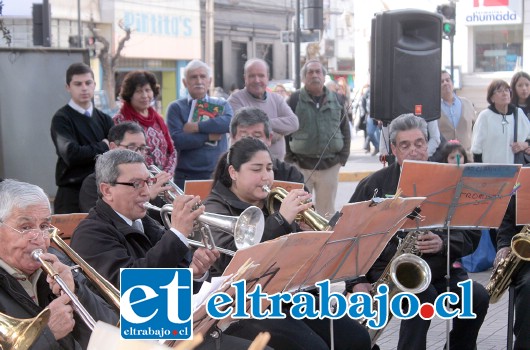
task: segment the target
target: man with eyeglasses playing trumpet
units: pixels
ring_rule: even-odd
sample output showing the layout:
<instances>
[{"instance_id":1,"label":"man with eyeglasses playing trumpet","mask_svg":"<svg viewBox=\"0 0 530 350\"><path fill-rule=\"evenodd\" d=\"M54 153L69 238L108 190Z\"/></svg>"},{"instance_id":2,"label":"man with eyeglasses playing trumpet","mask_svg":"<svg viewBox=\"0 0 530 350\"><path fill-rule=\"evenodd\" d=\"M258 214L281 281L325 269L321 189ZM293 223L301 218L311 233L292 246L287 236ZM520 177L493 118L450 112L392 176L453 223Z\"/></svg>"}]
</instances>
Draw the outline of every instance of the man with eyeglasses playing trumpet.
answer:
<instances>
[{"instance_id":1,"label":"man with eyeglasses playing trumpet","mask_svg":"<svg viewBox=\"0 0 530 350\"><path fill-rule=\"evenodd\" d=\"M35 341L31 349L79 349L86 348L92 330L74 313L69 296L61 291L58 284L41 270L41 262L33 258L31 253L40 248L44 253L39 257L51 264L60 277L94 319L113 324L117 324L118 316L106 302L88 288L87 281L81 273L73 273L70 267L60 262L58 257L67 261L66 256L58 251L48 252L50 245L50 233L54 228L51 224L51 209L48 197L40 187L27 183L6 179L0 183L0 240L2 244L0 250L0 313L13 317L25 319L36 317L45 307L50 309L50 318L42 334Z\"/></svg>"},{"instance_id":2,"label":"man with eyeglasses playing trumpet","mask_svg":"<svg viewBox=\"0 0 530 350\"><path fill-rule=\"evenodd\" d=\"M204 213L204 206L197 206L200 198L196 196L179 195L174 199L170 230L166 229L146 214L145 204L150 198L149 187L158 180L151 176L145 164L143 156L130 150L114 149L99 156L96 161L96 181L100 197L86 219L82 220L74 232L71 246L80 256L106 279L118 288L120 284L120 268L162 268L191 267L196 284L204 281L208 276L209 267L220 257L219 250L200 248L192 253L187 238L192 232L194 223L199 216ZM233 337L223 336L221 348L232 349L247 348L250 342ZM201 348L207 349L214 348L213 340L207 337L205 343ZM194 285L194 290L198 290L198 285Z\"/></svg>"},{"instance_id":3,"label":"man with eyeglasses playing trumpet","mask_svg":"<svg viewBox=\"0 0 530 350\"><path fill-rule=\"evenodd\" d=\"M145 134L143 128L138 124L134 122L123 122L112 127L109 131L108 138L110 150L117 149L127 149L142 155L143 156L149 152L149 148L146 144ZM96 181L96 177L95 172L86 177L81 186L79 197L79 206L82 212L89 212L91 208L95 206L98 196ZM159 194L172 188L166 184L173 177L168 173L163 171L156 175L156 183L149 187L150 197L150 201L155 201L159 198ZM166 203L159 202L155 202L154 205L160 206ZM157 212L155 218L160 217Z\"/></svg>"},{"instance_id":4,"label":"man with eyeglasses playing trumpet","mask_svg":"<svg viewBox=\"0 0 530 350\"><path fill-rule=\"evenodd\" d=\"M404 160L428 161L427 124L425 120L412 114L403 114L392 121L389 127L389 133L392 151L397 161L391 165L378 171L361 181L357 186L351 198L350 203L371 200L376 192L379 197L396 194L402 164ZM446 269L447 235L445 231L429 231L419 236L416 246L431 269L432 277L431 283L427 289L417 295L421 303L427 302L433 303L438 294L446 291ZM453 328L450 334L450 349L457 350L475 350L477 336L488 309L489 298L485 289L481 284L473 282L473 310L477 315L476 319L453 319ZM411 319L401 321L400 333L397 350L426 350L427 336L430 322L417 316ZM366 275L346 283L347 292L370 292L371 284L377 281L396 252L398 245L398 239L396 234L391 240ZM480 239L480 231L464 230L451 230L451 259L451 264L458 258L472 253ZM461 290L456 284L469 278L466 272L461 268L452 267L450 271L450 290L460 295Z\"/></svg>"}]
</instances>

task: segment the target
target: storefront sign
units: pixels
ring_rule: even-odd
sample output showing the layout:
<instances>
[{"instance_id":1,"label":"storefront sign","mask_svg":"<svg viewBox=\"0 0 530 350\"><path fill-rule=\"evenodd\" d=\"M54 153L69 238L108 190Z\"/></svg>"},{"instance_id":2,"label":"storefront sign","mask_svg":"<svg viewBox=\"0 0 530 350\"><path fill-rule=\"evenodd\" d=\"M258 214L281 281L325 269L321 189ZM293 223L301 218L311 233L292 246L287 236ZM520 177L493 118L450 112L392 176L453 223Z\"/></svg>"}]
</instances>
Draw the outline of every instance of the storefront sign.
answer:
<instances>
[{"instance_id":1,"label":"storefront sign","mask_svg":"<svg viewBox=\"0 0 530 350\"><path fill-rule=\"evenodd\" d=\"M126 42L122 55L129 58L149 58L173 60L178 59L191 59L200 57L201 53L200 5L198 1L184 1L166 2L158 4L140 3L133 4L123 1L115 1L115 45L123 37L124 31L119 28L119 24L126 28L132 28L131 39Z\"/></svg>"},{"instance_id":2,"label":"storefront sign","mask_svg":"<svg viewBox=\"0 0 530 350\"><path fill-rule=\"evenodd\" d=\"M522 16L523 12L522 5L522 0L467 0L457 3L457 17L463 16L466 24L474 26L477 25L495 25L518 24L522 23Z\"/></svg>"}]
</instances>

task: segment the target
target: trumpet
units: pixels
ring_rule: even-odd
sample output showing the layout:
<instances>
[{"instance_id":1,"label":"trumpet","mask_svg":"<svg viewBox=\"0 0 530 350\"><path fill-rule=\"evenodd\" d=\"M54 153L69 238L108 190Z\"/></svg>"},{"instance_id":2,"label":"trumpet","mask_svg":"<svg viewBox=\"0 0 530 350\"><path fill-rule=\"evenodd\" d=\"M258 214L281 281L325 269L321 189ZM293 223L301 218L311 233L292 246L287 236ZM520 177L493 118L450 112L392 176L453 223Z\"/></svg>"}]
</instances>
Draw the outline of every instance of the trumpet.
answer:
<instances>
[{"instance_id":1,"label":"trumpet","mask_svg":"<svg viewBox=\"0 0 530 350\"><path fill-rule=\"evenodd\" d=\"M296 220L305 222L309 226L316 231L328 231L332 230L332 225L330 225L329 221L320 215L313 209L307 209L298 214ZM262 186L263 191L268 193L267 202L267 206L269 213L273 214L276 210L274 205L274 201L277 200L281 203L285 198L288 194L288 191L280 187L276 187L272 189L267 185Z\"/></svg>"},{"instance_id":2,"label":"trumpet","mask_svg":"<svg viewBox=\"0 0 530 350\"><path fill-rule=\"evenodd\" d=\"M43 270L54 279L61 288L63 292L69 296L71 300L73 309L81 318L90 329L93 330L96 324L96 322L92 316L88 312L77 298L75 294L70 290L64 281L59 275L57 271L53 268L52 264L42 258L41 255L44 253L42 249L36 249L32 251L31 255L33 259L41 262Z\"/></svg>"},{"instance_id":3,"label":"trumpet","mask_svg":"<svg viewBox=\"0 0 530 350\"><path fill-rule=\"evenodd\" d=\"M165 191L163 196L159 195L161 197L167 202L168 202L172 203L177 195L184 195L184 193L182 189L171 180L169 180L168 183L175 191L177 193L176 196L173 192L169 191ZM153 178L156 174L159 174L163 171L155 165L150 165L148 169L150 173Z\"/></svg>"},{"instance_id":4,"label":"trumpet","mask_svg":"<svg viewBox=\"0 0 530 350\"><path fill-rule=\"evenodd\" d=\"M214 240L208 225L216 227L234 236L234 240L237 248L242 249L260 243L263 234L265 221L262 211L258 207L250 206L238 217L229 216L212 213L205 213L200 215L197 219L200 228L199 230L202 236L203 243L193 240L188 240L189 244L196 247L204 247L212 250L215 246ZM170 216L173 210L173 206L169 204L164 205L162 209L147 202L143 204L146 209L151 209L159 212L166 228L169 229L171 226ZM221 253L233 256L236 252L226 249L216 247Z\"/></svg>"}]
</instances>

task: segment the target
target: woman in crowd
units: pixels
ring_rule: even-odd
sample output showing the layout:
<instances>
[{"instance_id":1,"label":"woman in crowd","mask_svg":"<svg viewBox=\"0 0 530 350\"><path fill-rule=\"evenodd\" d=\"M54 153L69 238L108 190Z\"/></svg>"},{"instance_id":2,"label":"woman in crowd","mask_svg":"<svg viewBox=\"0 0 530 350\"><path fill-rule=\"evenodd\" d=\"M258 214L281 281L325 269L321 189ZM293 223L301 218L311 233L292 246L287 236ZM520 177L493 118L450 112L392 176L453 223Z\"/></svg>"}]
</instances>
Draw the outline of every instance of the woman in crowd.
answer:
<instances>
[{"instance_id":1,"label":"woman in crowd","mask_svg":"<svg viewBox=\"0 0 530 350\"><path fill-rule=\"evenodd\" d=\"M268 212L265 206L268 193L263 190L264 185L271 187L274 179L272 160L269 150L261 140L252 138L245 138L232 145L229 152L221 157L214 173L214 181L212 191L204 203L207 212L233 216L238 216L251 205L261 208L265 217L265 228L262 241L267 241L299 230L294 218L298 213L311 207L310 194L301 189L291 190L281 204L279 210L272 214ZM227 329L226 333L252 340L259 331L267 331L271 333L270 346L277 350L286 349L328 349L331 343L329 319L295 320L289 316L284 320L243 320ZM333 321L334 343L335 349L370 349L370 341L367 331L358 322L347 317ZM233 250L236 250L233 236L220 230L211 228L217 246ZM217 273L222 273L231 258L225 255L218 260L215 266Z\"/></svg>"},{"instance_id":2,"label":"woman in crowd","mask_svg":"<svg viewBox=\"0 0 530 350\"><path fill-rule=\"evenodd\" d=\"M145 156L147 165L155 165L162 170L173 175L176 164L176 151L167 127L163 119L151 105L159 94L160 88L153 73L145 71L131 71L125 77L121 87L120 96L123 101L123 105L119 112L113 117L114 123L118 124L124 121L131 121L136 122L142 126L144 130L146 138L146 143L149 150Z\"/></svg>"},{"instance_id":3,"label":"woman in crowd","mask_svg":"<svg viewBox=\"0 0 530 350\"><path fill-rule=\"evenodd\" d=\"M530 138L530 123L523 111L519 108L511 104L511 90L509 84L502 80L494 80L490 84L487 90L487 100L489 104L488 108L482 111L479 115L473 129L471 150L475 162L506 164L513 164L515 160L515 154L522 152L530 152L528 139ZM517 129L517 134L514 138L515 129Z\"/></svg>"},{"instance_id":4,"label":"woman in crowd","mask_svg":"<svg viewBox=\"0 0 530 350\"><path fill-rule=\"evenodd\" d=\"M529 117L530 111L530 75L525 72L517 72L512 78L510 86L512 91L511 103L518 107L522 109L527 117Z\"/></svg>"}]
</instances>

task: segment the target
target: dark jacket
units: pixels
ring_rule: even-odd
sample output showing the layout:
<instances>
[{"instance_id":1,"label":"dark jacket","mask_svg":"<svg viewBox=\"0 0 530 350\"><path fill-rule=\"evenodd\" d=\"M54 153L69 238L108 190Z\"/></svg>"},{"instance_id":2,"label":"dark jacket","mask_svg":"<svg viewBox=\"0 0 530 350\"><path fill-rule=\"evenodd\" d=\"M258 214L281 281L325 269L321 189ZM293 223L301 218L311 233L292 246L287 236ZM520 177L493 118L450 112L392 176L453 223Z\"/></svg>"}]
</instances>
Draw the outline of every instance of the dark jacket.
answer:
<instances>
[{"instance_id":1,"label":"dark jacket","mask_svg":"<svg viewBox=\"0 0 530 350\"><path fill-rule=\"evenodd\" d=\"M503 218L503 220L497 232L497 249L499 250L505 247L511 247L511 241L514 235L518 233L523 229L524 225L516 225L516 197L512 196L508 205L507 210Z\"/></svg>"},{"instance_id":2,"label":"dark jacket","mask_svg":"<svg viewBox=\"0 0 530 350\"><path fill-rule=\"evenodd\" d=\"M304 178L302 173L293 165L275 158L273 161L273 165L274 179L276 180L293 182L300 183L304 183Z\"/></svg>"},{"instance_id":3,"label":"dark jacket","mask_svg":"<svg viewBox=\"0 0 530 350\"><path fill-rule=\"evenodd\" d=\"M66 105L58 110L54 116L51 123L51 135L56 151L58 157L55 176L57 186L74 186L79 188L84 178L94 172L95 160L96 156L105 152L109 149L106 143L101 140L106 139L110 129L114 124L109 116L94 107L91 118L81 114L68 105Z\"/></svg>"},{"instance_id":4,"label":"dark jacket","mask_svg":"<svg viewBox=\"0 0 530 350\"><path fill-rule=\"evenodd\" d=\"M7 273L4 269L0 268L0 312L9 316L23 319L32 318L36 316L57 297L52 293L46 280L46 274L42 272L37 283L37 293L39 301L39 306L34 302L26 292L20 283L18 283L14 277ZM57 341L50 329L46 327L43 332L36 340L31 349L36 350L65 349L85 349L88 344L91 333L91 331L81 319L74 312L75 322L74 330L67 336ZM106 302L89 289L88 282L80 272L73 272L75 287L75 293L81 303L97 322L99 320L112 324L117 324L118 316ZM49 252L58 256L62 262L69 262L68 258L62 253L50 248Z\"/></svg>"},{"instance_id":5,"label":"dark jacket","mask_svg":"<svg viewBox=\"0 0 530 350\"><path fill-rule=\"evenodd\" d=\"M251 205L242 201L228 188L218 181L214 186L210 194L204 202L206 212L232 216L238 216ZM267 208L262 209L265 219L265 228L261 242L268 241L292 232L296 232L298 228L296 224L290 224L285 221L279 212L269 215ZM233 236L219 229L211 227L212 233L216 246L232 250L237 250ZM213 275L221 275L229 263L232 257L222 254L213 267Z\"/></svg>"},{"instance_id":6,"label":"dark jacket","mask_svg":"<svg viewBox=\"0 0 530 350\"><path fill-rule=\"evenodd\" d=\"M400 165L396 162L390 166L382 169L362 180L357 186L355 191L350 200L351 203L369 200L373 197L377 188L377 197L383 198L387 195L394 195L396 191L400 175ZM460 230L452 229L450 233L451 247L450 245L451 262L474 251L478 245L481 235L481 231L471 230ZM398 236L403 237L407 234L401 233L397 233L389 242L379 257L366 275L367 280L360 279L356 282L363 282L367 281L372 283L377 280L393 257L397 249L398 243ZM434 233L440 236L444 243L444 247L440 253L436 254L423 254L422 258L428 263L431 268L433 282L445 276L446 270L447 231L443 230L433 230ZM458 270L465 274L464 270L452 268L452 271ZM451 272L452 276L456 274Z\"/></svg>"},{"instance_id":7,"label":"dark jacket","mask_svg":"<svg viewBox=\"0 0 530 350\"><path fill-rule=\"evenodd\" d=\"M119 287L120 268L163 268L188 267L191 260L191 255L187 246L170 230L166 230L155 221L146 215L142 220L144 232L140 232L128 224L106 203L100 198L85 220L82 220L75 231L70 245L79 255L105 278L117 287Z\"/></svg>"}]
</instances>

